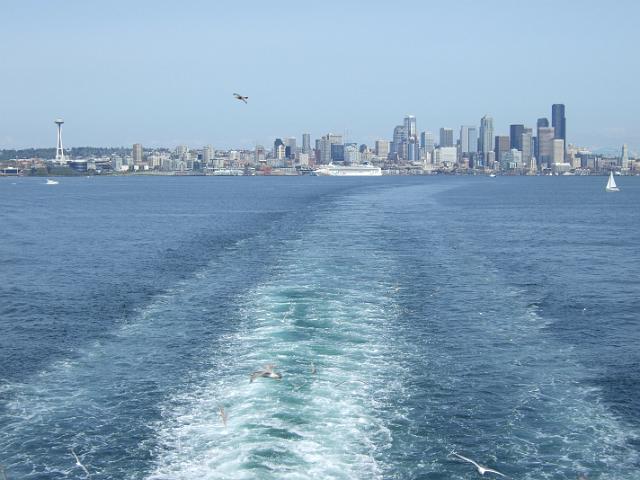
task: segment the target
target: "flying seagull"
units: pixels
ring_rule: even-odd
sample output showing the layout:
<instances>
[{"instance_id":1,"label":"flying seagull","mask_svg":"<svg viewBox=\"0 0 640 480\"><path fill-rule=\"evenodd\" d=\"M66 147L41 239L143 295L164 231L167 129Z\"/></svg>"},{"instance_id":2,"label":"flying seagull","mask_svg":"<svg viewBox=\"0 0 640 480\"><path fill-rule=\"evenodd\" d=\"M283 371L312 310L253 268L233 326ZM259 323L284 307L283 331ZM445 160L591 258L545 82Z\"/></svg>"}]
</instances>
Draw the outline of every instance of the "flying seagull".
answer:
<instances>
[{"instance_id":1,"label":"flying seagull","mask_svg":"<svg viewBox=\"0 0 640 480\"><path fill-rule=\"evenodd\" d=\"M82 470L86 473L87 477L90 477L91 476L89 472L85 466L80 462L80 460L73 449L71 449L71 452L74 457L76 461L76 465L82 468Z\"/></svg>"},{"instance_id":2,"label":"flying seagull","mask_svg":"<svg viewBox=\"0 0 640 480\"><path fill-rule=\"evenodd\" d=\"M507 476L500 472L496 470L483 466L472 460L459 454L454 451L450 453L461 459L474 465L477 469L480 475L484 476L485 473L493 473L503 477Z\"/></svg>"},{"instance_id":3,"label":"flying seagull","mask_svg":"<svg viewBox=\"0 0 640 480\"><path fill-rule=\"evenodd\" d=\"M337 386L339 386L346 383L350 383L355 382L360 383L364 385L368 385L367 382L360 380L355 379L351 379L349 380L345 380L335 384Z\"/></svg>"},{"instance_id":4,"label":"flying seagull","mask_svg":"<svg viewBox=\"0 0 640 480\"><path fill-rule=\"evenodd\" d=\"M227 427L228 415L225 411L224 406L220 406L219 409L219 414L221 418L223 424L225 428Z\"/></svg>"},{"instance_id":5,"label":"flying seagull","mask_svg":"<svg viewBox=\"0 0 640 480\"><path fill-rule=\"evenodd\" d=\"M234 98L235 98L242 101L246 104L249 97L248 96L244 96L237 93L233 93Z\"/></svg>"},{"instance_id":6,"label":"flying seagull","mask_svg":"<svg viewBox=\"0 0 640 480\"><path fill-rule=\"evenodd\" d=\"M253 372L250 376L250 383L252 383L256 378L261 377L273 378L274 379L279 380L283 377L280 373L274 372L275 365L267 364L260 370Z\"/></svg>"}]
</instances>

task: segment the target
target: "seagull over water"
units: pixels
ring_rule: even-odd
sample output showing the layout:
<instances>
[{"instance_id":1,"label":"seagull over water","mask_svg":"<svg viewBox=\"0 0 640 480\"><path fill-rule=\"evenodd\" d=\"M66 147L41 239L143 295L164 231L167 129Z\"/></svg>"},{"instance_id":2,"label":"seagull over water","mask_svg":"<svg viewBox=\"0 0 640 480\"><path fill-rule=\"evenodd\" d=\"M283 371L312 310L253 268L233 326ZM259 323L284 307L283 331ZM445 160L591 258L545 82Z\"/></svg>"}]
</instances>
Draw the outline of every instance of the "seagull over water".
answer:
<instances>
[{"instance_id":1,"label":"seagull over water","mask_svg":"<svg viewBox=\"0 0 640 480\"><path fill-rule=\"evenodd\" d=\"M225 410L224 407L225 406L220 406L219 409L219 414L223 423L224 427L227 427L228 415Z\"/></svg>"},{"instance_id":2,"label":"seagull over water","mask_svg":"<svg viewBox=\"0 0 640 480\"><path fill-rule=\"evenodd\" d=\"M252 383L256 378L261 377L271 378L279 380L283 377L280 373L274 372L275 365L267 364L261 369L254 372L250 375L250 383Z\"/></svg>"},{"instance_id":3,"label":"seagull over water","mask_svg":"<svg viewBox=\"0 0 640 480\"><path fill-rule=\"evenodd\" d=\"M90 477L91 476L89 472L85 466L81 463L78 457L73 449L71 449L71 452L74 457L76 461L76 465L80 467L86 473L87 477Z\"/></svg>"},{"instance_id":4,"label":"seagull over water","mask_svg":"<svg viewBox=\"0 0 640 480\"><path fill-rule=\"evenodd\" d=\"M492 473L506 478L506 475L498 471L481 465L471 459L458 454L455 451L450 454L474 465L477 469L480 475L484 476L485 473Z\"/></svg>"},{"instance_id":5,"label":"seagull over water","mask_svg":"<svg viewBox=\"0 0 640 480\"><path fill-rule=\"evenodd\" d=\"M233 93L234 98L235 98L238 100L242 101L246 104L249 97L248 96L244 96L237 93Z\"/></svg>"}]
</instances>

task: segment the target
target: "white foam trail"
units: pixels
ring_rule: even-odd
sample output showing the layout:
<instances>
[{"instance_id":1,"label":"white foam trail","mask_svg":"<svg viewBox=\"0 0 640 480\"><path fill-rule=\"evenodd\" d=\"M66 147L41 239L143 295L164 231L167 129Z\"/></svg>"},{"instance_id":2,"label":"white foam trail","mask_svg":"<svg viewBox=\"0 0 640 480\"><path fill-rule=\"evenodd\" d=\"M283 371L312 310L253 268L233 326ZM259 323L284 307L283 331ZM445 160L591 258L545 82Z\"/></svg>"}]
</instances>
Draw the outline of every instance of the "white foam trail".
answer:
<instances>
[{"instance_id":1,"label":"white foam trail","mask_svg":"<svg viewBox=\"0 0 640 480\"><path fill-rule=\"evenodd\" d=\"M380 462L382 452L390 446L392 440L387 418L379 414L400 386L394 379L399 369L394 357L393 316L399 312L389 297L394 288L388 277L389 263L370 250L357 247L335 249L326 230L321 229L305 235L305 241L291 241L283 248L288 252L268 282L257 287L241 304L242 329L229 338L228 348L213 353L220 367L209 372L197 388L177 395L163 409L165 419L156 428L161 447L156 466L148 479L251 479L384 478L384 466ZM273 363L284 377L279 381L262 377L249 384L249 373L267 363ZM228 426L224 427L218 415L221 404L228 414ZM310 375L312 361L318 372Z\"/></svg>"}]
</instances>

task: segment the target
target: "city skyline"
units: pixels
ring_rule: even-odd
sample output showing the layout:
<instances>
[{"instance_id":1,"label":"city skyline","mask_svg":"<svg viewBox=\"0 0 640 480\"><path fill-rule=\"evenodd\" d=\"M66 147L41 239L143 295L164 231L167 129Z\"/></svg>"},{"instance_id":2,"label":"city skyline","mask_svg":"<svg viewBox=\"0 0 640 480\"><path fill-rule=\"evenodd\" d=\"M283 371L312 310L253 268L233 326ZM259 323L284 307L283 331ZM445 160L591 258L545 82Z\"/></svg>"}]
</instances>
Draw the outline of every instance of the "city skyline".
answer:
<instances>
[{"instance_id":1,"label":"city skyline","mask_svg":"<svg viewBox=\"0 0 640 480\"><path fill-rule=\"evenodd\" d=\"M107 7L70 1L61 6L34 1L8 2L5 14L3 82L0 94L4 113L0 118L0 149L51 146L50 120L65 119L65 145L217 145L241 148L272 144L273 139L309 132L314 139L333 131L351 140L371 145L378 139L387 139L397 120L413 114L418 120L418 131L438 132L442 126L458 131L463 124L478 128L481 116L490 115L495 134L506 134L511 124L535 125L539 117L552 117L547 106L558 102L571 106L568 142L593 148L617 148L625 142L633 152L640 149L640 124L633 114L640 97L632 83L640 68L629 59L628 34L640 7L629 0L610 5L590 0L577 9L547 1L521 7L494 0L480 6L466 0L454 11L444 5L409 2L405 8L360 2L343 5L330 2L300 6L293 2L210 5L197 2L154 8L151 2L114 2ZM508 59L503 69L487 68L486 57ZM405 21L407 15L425 21L410 29ZM250 97L246 105L232 98L233 91ZM542 65L535 55L544 51L559 53L545 56ZM409 62L412 69L396 68Z\"/></svg>"}]
</instances>

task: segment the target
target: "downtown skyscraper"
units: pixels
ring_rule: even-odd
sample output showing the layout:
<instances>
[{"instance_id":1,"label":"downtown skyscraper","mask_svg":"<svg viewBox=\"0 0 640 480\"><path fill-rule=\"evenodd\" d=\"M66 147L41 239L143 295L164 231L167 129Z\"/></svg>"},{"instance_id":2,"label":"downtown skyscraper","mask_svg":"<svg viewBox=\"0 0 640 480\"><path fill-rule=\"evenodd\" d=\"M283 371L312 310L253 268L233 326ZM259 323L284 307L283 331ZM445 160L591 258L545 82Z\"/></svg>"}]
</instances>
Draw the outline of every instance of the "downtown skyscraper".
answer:
<instances>
[{"instance_id":1,"label":"downtown skyscraper","mask_svg":"<svg viewBox=\"0 0 640 480\"><path fill-rule=\"evenodd\" d=\"M479 147L480 152L486 160L488 156L487 153L493 150L494 135L493 122L493 118L487 115L486 115L481 118L480 126Z\"/></svg>"},{"instance_id":2,"label":"downtown skyscraper","mask_svg":"<svg viewBox=\"0 0 640 480\"><path fill-rule=\"evenodd\" d=\"M552 126L554 130L555 139L563 139L565 148L564 150L566 153L566 128L565 105L563 104L552 104Z\"/></svg>"},{"instance_id":3,"label":"downtown skyscraper","mask_svg":"<svg viewBox=\"0 0 640 480\"><path fill-rule=\"evenodd\" d=\"M439 138L440 142L439 143L439 147L454 147L453 136L453 129L449 128L444 128L440 128Z\"/></svg>"}]
</instances>

